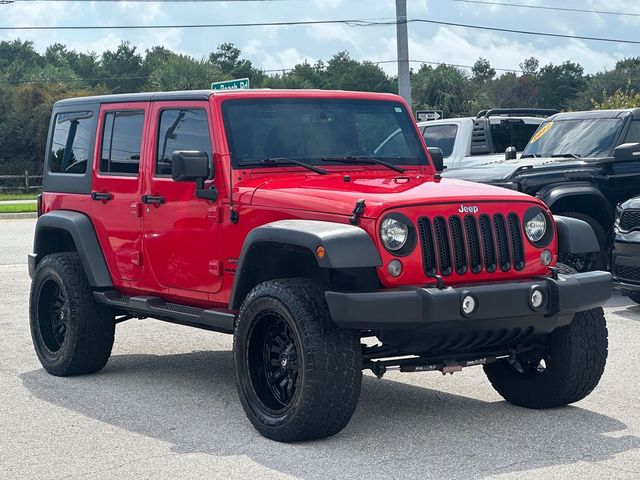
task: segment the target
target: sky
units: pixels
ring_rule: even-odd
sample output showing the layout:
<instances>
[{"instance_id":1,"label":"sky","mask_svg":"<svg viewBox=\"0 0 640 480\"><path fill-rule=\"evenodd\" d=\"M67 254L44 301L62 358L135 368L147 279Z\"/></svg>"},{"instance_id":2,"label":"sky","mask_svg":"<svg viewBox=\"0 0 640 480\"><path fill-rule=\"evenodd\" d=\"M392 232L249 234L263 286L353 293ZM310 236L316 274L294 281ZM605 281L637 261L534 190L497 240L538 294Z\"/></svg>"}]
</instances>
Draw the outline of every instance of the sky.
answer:
<instances>
[{"instance_id":1,"label":"sky","mask_svg":"<svg viewBox=\"0 0 640 480\"><path fill-rule=\"evenodd\" d=\"M193 29L44 31L0 30L0 40L20 39L33 41L37 50L43 52L50 43L60 42L75 50L100 52L115 49L121 41L128 40L142 51L157 44L197 58L205 57L222 42L233 42L255 66L267 70L285 69L303 61L328 60L336 51L347 50L354 59L378 62L388 74L396 75L396 54L395 25L362 27L327 24L323 25ZM207 23L267 22L338 19L391 20L395 19L395 0L314 0L130 2L100 1L18 1L0 6L0 27L67 25L123 25L127 24L164 25ZM487 58L495 69L518 69L524 58L536 56L542 65L568 60L580 63L588 73L611 69L619 59L640 55L640 45L532 36L412 22L409 26L409 55L412 60L471 65L480 57ZM640 3L636 0L563 0L488 0L492 2L623 12L631 16L556 11L459 2L454 0L408 0L408 17L493 27L608 38L636 40L640 21ZM421 63L413 62L412 67L418 69Z\"/></svg>"}]
</instances>

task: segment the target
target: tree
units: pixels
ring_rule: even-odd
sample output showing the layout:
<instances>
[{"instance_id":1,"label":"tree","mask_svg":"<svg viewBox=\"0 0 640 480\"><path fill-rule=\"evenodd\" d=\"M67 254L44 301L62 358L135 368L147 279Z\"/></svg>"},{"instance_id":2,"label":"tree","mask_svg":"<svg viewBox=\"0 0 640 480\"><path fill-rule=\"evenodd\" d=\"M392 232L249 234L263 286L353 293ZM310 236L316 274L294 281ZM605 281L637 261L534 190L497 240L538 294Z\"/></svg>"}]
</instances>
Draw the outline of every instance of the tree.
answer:
<instances>
[{"instance_id":1,"label":"tree","mask_svg":"<svg viewBox=\"0 0 640 480\"><path fill-rule=\"evenodd\" d=\"M327 63L326 69L324 71L324 88L358 91L358 90L380 92L391 92L391 86L389 79L384 72L379 66L367 61L359 62L351 58L347 51L341 51L334 55Z\"/></svg>"},{"instance_id":2,"label":"tree","mask_svg":"<svg viewBox=\"0 0 640 480\"><path fill-rule=\"evenodd\" d=\"M569 107L571 103L578 95L586 85L586 81L583 75L583 67L579 64L568 61L566 61L559 65L550 64L541 68L537 76L537 83L539 91L541 106L548 108L565 109Z\"/></svg>"},{"instance_id":3,"label":"tree","mask_svg":"<svg viewBox=\"0 0 640 480\"><path fill-rule=\"evenodd\" d=\"M486 83L494 78L496 74L496 70L491 66L489 61L483 58L479 58L475 63L472 69L473 77L475 81L482 84Z\"/></svg>"},{"instance_id":4,"label":"tree","mask_svg":"<svg viewBox=\"0 0 640 480\"><path fill-rule=\"evenodd\" d=\"M535 79L527 75L523 75L519 76L512 72L506 72L487 85L486 90L490 100L491 106L499 108L516 108L539 107L539 94Z\"/></svg>"},{"instance_id":5,"label":"tree","mask_svg":"<svg viewBox=\"0 0 640 480\"><path fill-rule=\"evenodd\" d=\"M420 108L437 109L443 110L444 116L452 116L475 115L478 111L490 107L486 93L477 90L467 73L459 68L442 64L434 68L428 65L424 65L412 76L413 96L414 101Z\"/></svg>"},{"instance_id":6,"label":"tree","mask_svg":"<svg viewBox=\"0 0 640 480\"><path fill-rule=\"evenodd\" d=\"M526 59L519 65L522 71L523 75L533 77L538 73L539 64L539 60L534 57L530 57Z\"/></svg>"},{"instance_id":7,"label":"tree","mask_svg":"<svg viewBox=\"0 0 640 480\"><path fill-rule=\"evenodd\" d=\"M230 79L229 75L224 73L215 65L204 59L198 60L185 55L177 55L172 53L150 74L149 81L149 85L152 90L165 91L202 89L209 88L212 82Z\"/></svg>"},{"instance_id":8,"label":"tree","mask_svg":"<svg viewBox=\"0 0 640 480\"><path fill-rule=\"evenodd\" d=\"M141 55L136 52L136 48L129 43L123 41L118 47L115 52L108 50L103 53L100 65L100 72L105 79L104 84L114 93L124 93L141 91L146 83L146 79L142 68L143 60Z\"/></svg>"}]
</instances>

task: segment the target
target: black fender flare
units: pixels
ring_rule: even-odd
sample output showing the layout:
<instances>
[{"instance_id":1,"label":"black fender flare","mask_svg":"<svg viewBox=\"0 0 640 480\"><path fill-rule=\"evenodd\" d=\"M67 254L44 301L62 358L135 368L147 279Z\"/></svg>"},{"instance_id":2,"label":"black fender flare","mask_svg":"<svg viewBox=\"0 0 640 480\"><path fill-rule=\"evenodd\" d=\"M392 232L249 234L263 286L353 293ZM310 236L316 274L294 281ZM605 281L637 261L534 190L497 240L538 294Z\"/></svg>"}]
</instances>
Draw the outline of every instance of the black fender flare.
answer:
<instances>
[{"instance_id":1,"label":"black fender flare","mask_svg":"<svg viewBox=\"0 0 640 480\"><path fill-rule=\"evenodd\" d=\"M93 288L113 288L113 283L93 225L89 217L82 213L66 210L58 210L43 215L38 218L35 229L34 242L34 266L46 254L52 252L47 243L54 231L63 231L69 234L74 243L89 283Z\"/></svg>"},{"instance_id":2,"label":"black fender flare","mask_svg":"<svg viewBox=\"0 0 640 480\"><path fill-rule=\"evenodd\" d=\"M593 228L586 222L582 220L574 218L562 216L554 216L558 238L558 253L581 254L596 252L600 250L600 246Z\"/></svg>"},{"instance_id":3,"label":"black fender flare","mask_svg":"<svg viewBox=\"0 0 640 480\"><path fill-rule=\"evenodd\" d=\"M312 253L320 268L329 269L340 269L374 267L382 266L382 260L373 240L363 229L352 225L323 221L292 219L272 222L253 229L247 236L244 242L238 262L229 304L232 309L239 308L239 304L243 299L244 288L242 286L249 269L250 258L252 249L259 245L266 243L297 246L307 249ZM325 255L320 258L316 255L317 247L324 247Z\"/></svg>"},{"instance_id":4,"label":"black fender flare","mask_svg":"<svg viewBox=\"0 0 640 480\"><path fill-rule=\"evenodd\" d=\"M609 222L612 226L614 219L614 214L607 199L599 189L591 183L586 181L582 182L556 183L548 185L540 189L535 196L541 200L553 211L554 204L563 199L569 197L583 197L588 196L596 198L602 203L602 210L608 218Z\"/></svg>"}]
</instances>

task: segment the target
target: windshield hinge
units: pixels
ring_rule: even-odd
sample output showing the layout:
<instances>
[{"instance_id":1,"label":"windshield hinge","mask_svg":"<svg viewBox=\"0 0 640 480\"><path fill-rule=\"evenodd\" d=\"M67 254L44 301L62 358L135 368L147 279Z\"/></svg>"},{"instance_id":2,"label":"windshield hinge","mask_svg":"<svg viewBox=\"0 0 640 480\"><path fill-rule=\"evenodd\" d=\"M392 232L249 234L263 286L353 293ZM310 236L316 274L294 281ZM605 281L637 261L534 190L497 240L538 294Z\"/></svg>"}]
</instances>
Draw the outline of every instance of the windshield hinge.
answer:
<instances>
[{"instance_id":1,"label":"windshield hinge","mask_svg":"<svg viewBox=\"0 0 640 480\"><path fill-rule=\"evenodd\" d=\"M365 200L363 199L359 199L358 201L357 199L355 206L353 210L353 214L350 218L350 223L353 225L358 225L360 221L360 216L364 213L365 207Z\"/></svg>"}]
</instances>

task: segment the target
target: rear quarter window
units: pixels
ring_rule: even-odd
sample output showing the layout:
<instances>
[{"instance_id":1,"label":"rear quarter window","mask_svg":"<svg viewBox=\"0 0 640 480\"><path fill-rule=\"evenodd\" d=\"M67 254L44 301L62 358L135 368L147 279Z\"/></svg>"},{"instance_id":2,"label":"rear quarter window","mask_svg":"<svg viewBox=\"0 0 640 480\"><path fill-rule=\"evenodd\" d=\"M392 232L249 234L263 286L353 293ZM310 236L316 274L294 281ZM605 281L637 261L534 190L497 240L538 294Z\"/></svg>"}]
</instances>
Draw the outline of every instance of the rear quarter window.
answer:
<instances>
[{"instance_id":1,"label":"rear quarter window","mask_svg":"<svg viewBox=\"0 0 640 480\"><path fill-rule=\"evenodd\" d=\"M81 112L74 112L59 113L55 117L53 125L53 132L48 165L48 172L80 175L86 172L90 154L94 124L92 112Z\"/></svg>"}]
</instances>

